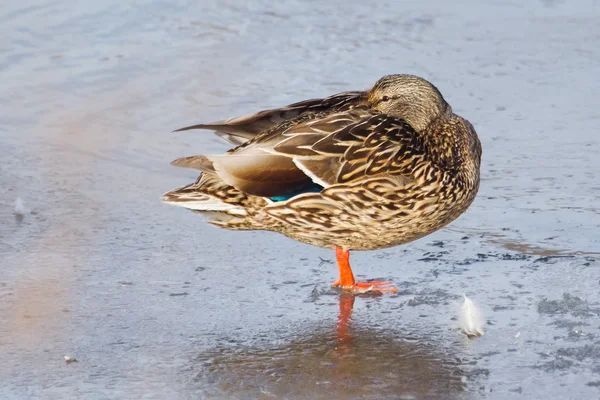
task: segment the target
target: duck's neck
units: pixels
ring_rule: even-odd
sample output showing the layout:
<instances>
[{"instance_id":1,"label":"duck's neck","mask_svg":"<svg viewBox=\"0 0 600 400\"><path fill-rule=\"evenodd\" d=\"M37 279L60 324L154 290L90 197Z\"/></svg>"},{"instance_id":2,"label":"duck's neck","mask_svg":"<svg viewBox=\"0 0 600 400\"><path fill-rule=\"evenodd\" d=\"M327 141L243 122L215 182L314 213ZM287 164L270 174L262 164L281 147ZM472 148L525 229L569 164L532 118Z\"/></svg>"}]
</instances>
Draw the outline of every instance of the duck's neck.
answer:
<instances>
[{"instance_id":1,"label":"duck's neck","mask_svg":"<svg viewBox=\"0 0 600 400\"><path fill-rule=\"evenodd\" d=\"M473 127L469 122L454 114L450 110L450 114L432 121L423 131L418 132L426 148L427 153L431 155L431 161L435 164L442 170L447 172L463 181L471 187L474 187L479 181L479 170L481 154L481 145Z\"/></svg>"},{"instance_id":2,"label":"duck's neck","mask_svg":"<svg viewBox=\"0 0 600 400\"><path fill-rule=\"evenodd\" d=\"M410 105L402 115L404 120L416 130L420 132L425 132L430 130L444 121L448 119L453 115L451 106L443 100L434 106L428 105L426 106L421 103L415 103Z\"/></svg>"}]
</instances>

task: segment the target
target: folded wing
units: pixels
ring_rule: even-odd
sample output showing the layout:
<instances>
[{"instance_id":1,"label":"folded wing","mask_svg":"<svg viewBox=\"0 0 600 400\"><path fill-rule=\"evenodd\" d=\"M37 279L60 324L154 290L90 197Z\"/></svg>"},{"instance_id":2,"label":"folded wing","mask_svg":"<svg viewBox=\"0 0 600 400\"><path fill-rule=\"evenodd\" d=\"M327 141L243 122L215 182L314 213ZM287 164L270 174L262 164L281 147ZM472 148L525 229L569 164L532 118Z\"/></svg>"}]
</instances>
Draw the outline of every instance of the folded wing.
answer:
<instances>
[{"instance_id":1,"label":"folded wing","mask_svg":"<svg viewBox=\"0 0 600 400\"><path fill-rule=\"evenodd\" d=\"M365 91L351 91L349 92L342 92L326 98L307 100L291 104L281 108L262 111L254 114L228 120L206 124L198 124L178 129L176 132L197 129L203 129L214 130L217 135L234 144L238 145L248 140L281 124L282 122L292 120L303 114L309 114L347 109L362 104L366 95Z\"/></svg>"},{"instance_id":2,"label":"folded wing","mask_svg":"<svg viewBox=\"0 0 600 400\"><path fill-rule=\"evenodd\" d=\"M264 197L275 197L314 189L315 184L325 188L333 185L354 182L366 176L391 176L404 183L412 179L413 172L425 158L423 144L414 130L404 121L388 115L375 113L364 107L358 107L351 110L329 114L321 118L311 119L288 127L275 134L267 132L254 138L249 142L225 154L199 156L176 160L174 164L198 169L218 175L224 182L248 194Z\"/></svg>"}]
</instances>

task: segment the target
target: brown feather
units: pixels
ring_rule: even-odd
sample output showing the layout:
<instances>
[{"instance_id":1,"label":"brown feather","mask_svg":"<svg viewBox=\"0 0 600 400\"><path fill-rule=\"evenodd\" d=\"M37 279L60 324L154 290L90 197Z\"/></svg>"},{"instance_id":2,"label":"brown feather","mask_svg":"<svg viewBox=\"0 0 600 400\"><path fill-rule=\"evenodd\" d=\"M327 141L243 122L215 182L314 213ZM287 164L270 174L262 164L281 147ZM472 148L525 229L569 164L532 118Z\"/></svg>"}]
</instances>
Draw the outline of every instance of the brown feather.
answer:
<instances>
[{"instance_id":1,"label":"brown feather","mask_svg":"<svg viewBox=\"0 0 600 400\"><path fill-rule=\"evenodd\" d=\"M213 155L207 156L213 163L216 172L221 179L228 184L245 193L252 195L266 197L282 196L296 191L309 185L311 181L301 170L297 168L292 159L287 157L268 154L255 149L248 149L253 151L248 151L241 154Z\"/></svg>"},{"instance_id":2,"label":"brown feather","mask_svg":"<svg viewBox=\"0 0 600 400\"><path fill-rule=\"evenodd\" d=\"M424 153L418 134L402 120L385 114L378 114L364 108L357 108L341 113L334 113L322 119L299 124L285 131L280 135L281 141L273 146L272 152L293 158L296 164L301 169L317 183L329 185L354 181L363 177L393 172L396 175L411 176L411 166L399 162L402 158L413 157Z\"/></svg>"},{"instance_id":3,"label":"brown feather","mask_svg":"<svg viewBox=\"0 0 600 400\"><path fill-rule=\"evenodd\" d=\"M180 158L175 160L171 162L171 165L184 168L188 168L195 169L206 172L215 172L213 164L208 158L202 155L193 156Z\"/></svg>"},{"instance_id":4,"label":"brown feather","mask_svg":"<svg viewBox=\"0 0 600 400\"><path fill-rule=\"evenodd\" d=\"M344 92L325 98L307 100L291 104L282 108L266 110L253 114L227 120L206 124L198 124L181 128L173 132L178 132L197 129L201 129L214 130L222 137L231 142L235 142L226 135L231 135L247 139L251 139L261 133L269 130L286 120L294 119L301 114L308 112L312 113L317 112L356 105L364 101L366 97L366 92L362 91L353 91L351 92Z\"/></svg>"}]
</instances>

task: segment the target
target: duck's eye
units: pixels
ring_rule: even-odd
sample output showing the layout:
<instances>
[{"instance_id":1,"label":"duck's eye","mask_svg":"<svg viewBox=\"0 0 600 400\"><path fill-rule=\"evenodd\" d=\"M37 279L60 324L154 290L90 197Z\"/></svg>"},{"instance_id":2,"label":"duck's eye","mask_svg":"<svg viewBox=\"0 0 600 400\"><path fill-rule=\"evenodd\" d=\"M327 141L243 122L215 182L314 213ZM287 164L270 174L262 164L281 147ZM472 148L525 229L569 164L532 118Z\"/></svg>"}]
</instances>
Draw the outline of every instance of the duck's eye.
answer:
<instances>
[{"instance_id":1,"label":"duck's eye","mask_svg":"<svg viewBox=\"0 0 600 400\"><path fill-rule=\"evenodd\" d=\"M390 100L391 99L387 96L383 96L381 100L381 101L386 102Z\"/></svg>"}]
</instances>

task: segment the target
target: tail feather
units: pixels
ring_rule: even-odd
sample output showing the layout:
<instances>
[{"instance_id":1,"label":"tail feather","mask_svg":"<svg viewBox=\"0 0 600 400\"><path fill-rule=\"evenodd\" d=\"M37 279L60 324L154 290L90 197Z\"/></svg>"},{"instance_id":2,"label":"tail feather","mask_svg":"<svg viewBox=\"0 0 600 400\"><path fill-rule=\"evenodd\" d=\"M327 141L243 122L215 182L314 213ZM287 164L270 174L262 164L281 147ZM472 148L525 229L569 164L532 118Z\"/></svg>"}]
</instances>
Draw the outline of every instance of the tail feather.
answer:
<instances>
[{"instance_id":1,"label":"tail feather","mask_svg":"<svg viewBox=\"0 0 600 400\"><path fill-rule=\"evenodd\" d=\"M171 162L171 165L179 167L186 168L196 169L204 172L215 173L213 162L204 155L197 155L195 156L185 157L177 159Z\"/></svg>"},{"instance_id":2,"label":"tail feather","mask_svg":"<svg viewBox=\"0 0 600 400\"><path fill-rule=\"evenodd\" d=\"M258 133L253 129L249 129L243 126L235 125L230 124L228 121L218 122L207 124L198 124L177 129L172 132L179 132L183 131L199 129L208 130L213 130L219 132L236 135L244 138L249 139L253 137Z\"/></svg>"},{"instance_id":3,"label":"tail feather","mask_svg":"<svg viewBox=\"0 0 600 400\"><path fill-rule=\"evenodd\" d=\"M255 217L257 212L266 206L269 202L261 197L249 196L222 181L217 175L209 173L202 173L195 183L172 190L162 196L162 201L169 204L189 209L208 218L210 223L223 228L235 230L247 230L260 229L260 223Z\"/></svg>"},{"instance_id":4,"label":"tail feather","mask_svg":"<svg viewBox=\"0 0 600 400\"><path fill-rule=\"evenodd\" d=\"M161 199L164 202L171 205L182 207L198 212L222 212L238 216L246 216L248 212L241 206L230 202L226 202L224 198L218 195L225 196L223 191L216 190L208 185L217 181L217 179L207 179L206 174L202 174L197 182L175 189L164 194Z\"/></svg>"},{"instance_id":5,"label":"tail feather","mask_svg":"<svg viewBox=\"0 0 600 400\"><path fill-rule=\"evenodd\" d=\"M178 132L197 129L211 130L215 131L215 134L228 142L237 146L256 136L260 132L260 128L235 125L231 125L229 121L225 121L221 122L217 122L209 124L198 124L181 128L172 132Z\"/></svg>"},{"instance_id":6,"label":"tail feather","mask_svg":"<svg viewBox=\"0 0 600 400\"><path fill-rule=\"evenodd\" d=\"M222 201L205 194L199 193L192 193L187 190L187 187L183 187L164 194L161 199L164 203L185 208L199 212L205 211L210 212L224 212L236 215L243 216L247 215L247 213L243 208L230 204L225 203Z\"/></svg>"},{"instance_id":7,"label":"tail feather","mask_svg":"<svg viewBox=\"0 0 600 400\"><path fill-rule=\"evenodd\" d=\"M246 115L241 117L205 124L198 124L181 128L174 131L177 132L198 129L215 130L217 135L234 144L238 145L246 141L255 137L259 134L273 128L280 123L297 117L306 112L322 112L363 103L366 98L366 92L360 91L353 91L351 92L344 92L325 98L320 98L307 100L291 104L282 108L264 110L254 114Z\"/></svg>"}]
</instances>

